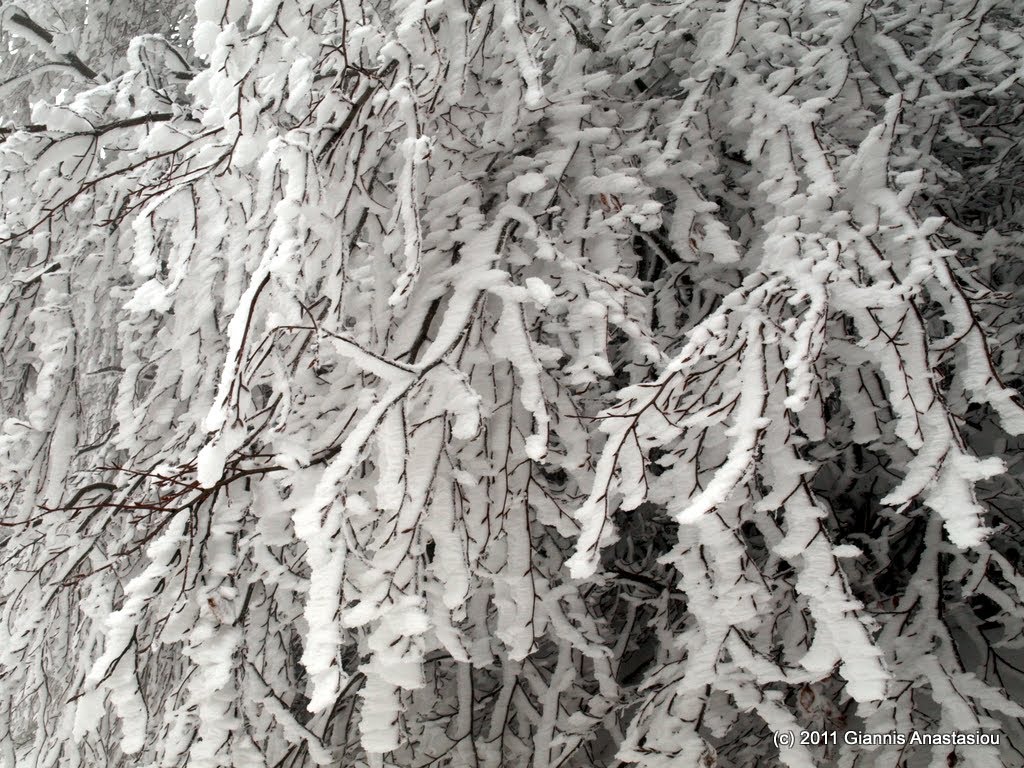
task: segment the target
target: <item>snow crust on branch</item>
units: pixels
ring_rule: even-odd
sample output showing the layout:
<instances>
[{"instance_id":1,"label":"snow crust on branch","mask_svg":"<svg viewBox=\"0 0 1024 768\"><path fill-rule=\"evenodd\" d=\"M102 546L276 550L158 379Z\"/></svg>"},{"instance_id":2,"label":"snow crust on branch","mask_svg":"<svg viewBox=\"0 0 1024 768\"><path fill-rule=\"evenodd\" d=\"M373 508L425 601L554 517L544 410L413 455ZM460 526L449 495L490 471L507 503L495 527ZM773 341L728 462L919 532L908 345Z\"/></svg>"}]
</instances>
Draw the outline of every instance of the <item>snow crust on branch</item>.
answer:
<instances>
[{"instance_id":1,"label":"snow crust on branch","mask_svg":"<svg viewBox=\"0 0 1024 768\"><path fill-rule=\"evenodd\" d=\"M1009 746L972 752L977 765L1010 765L1024 744L1017 645L1024 619L1020 542L1022 401L1020 137L1024 43L1013 2L780 3L274 0L83 4L27 2L4 10L2 31L27 43L0 62L0 88L19 117L0 124L0 650L0 762L38 766L198 766L509 767L896 764L902 753L847 744L775 747L771 731L1002 730Z\"/></svg>"}]
</instances>

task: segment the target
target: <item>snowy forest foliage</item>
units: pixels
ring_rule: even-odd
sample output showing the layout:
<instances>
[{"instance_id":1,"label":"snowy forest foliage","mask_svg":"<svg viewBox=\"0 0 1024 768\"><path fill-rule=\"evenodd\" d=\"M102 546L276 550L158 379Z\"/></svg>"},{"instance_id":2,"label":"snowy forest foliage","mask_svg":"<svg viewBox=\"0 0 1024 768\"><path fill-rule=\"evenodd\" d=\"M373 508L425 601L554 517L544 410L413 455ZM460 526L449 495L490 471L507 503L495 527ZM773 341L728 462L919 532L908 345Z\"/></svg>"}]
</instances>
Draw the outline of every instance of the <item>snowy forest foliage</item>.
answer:
<instances>
[{"instance_id":1,"label":"snowy forest foliage","mask_svg":"<svg viewBox=\"0 0 1024 768\"><path fill-rule=\"evenodd\" d=\"M573 768L577 766L1022 766L1024 757L1024 578L1021 574L1024 299L1024 11L1017 0L212 0L185 2L27 0L0 7L0 563L0 766L16 766ZM771 733L811 728L885 733L983 731L1004 735L998 747L775 746Z\"/></svg>"}]
</instances>

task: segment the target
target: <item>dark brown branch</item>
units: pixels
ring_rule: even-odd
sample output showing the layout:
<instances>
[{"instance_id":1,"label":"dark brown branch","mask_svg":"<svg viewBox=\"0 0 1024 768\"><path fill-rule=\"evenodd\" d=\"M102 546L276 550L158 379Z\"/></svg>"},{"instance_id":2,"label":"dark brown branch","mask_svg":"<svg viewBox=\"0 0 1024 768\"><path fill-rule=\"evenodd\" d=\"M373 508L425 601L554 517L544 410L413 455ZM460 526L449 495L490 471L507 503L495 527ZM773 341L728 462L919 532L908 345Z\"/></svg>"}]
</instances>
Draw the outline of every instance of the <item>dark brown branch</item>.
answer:
<instances>
[{"instance_id":1,"label":"dark brown branch","mask_svg":"<svg viewBox=\"0 0 1024 768\"><path fill-rule=\"evenodd\" d=\"M19 9L14 11L7 17L10 22L27 30L37 37L45 41L48 45L52 45L54 41L54 35L30 18ZM99 74L89 67L73 52L69 52L62 55L66 63L73 69L87 79L99 82Z\"/></svg>"},{"instance_id":2,"label":"dark brown branch","mask_svg":"<svg viewBox=\"0 0 1024 768\"><path fill-rule=\"evenodd\" d=\"M90 130L69 132L54 131L54 133L61 133L67 136L98 136L110 131L153 123L164 122L171 120L175 114L168 112L142 115L100 125ZM17 132L36 133L43 133L53 130L42 124L27 124L29 125L0 127L0 136L6 136Z\"/></svg>"}]
</instances>

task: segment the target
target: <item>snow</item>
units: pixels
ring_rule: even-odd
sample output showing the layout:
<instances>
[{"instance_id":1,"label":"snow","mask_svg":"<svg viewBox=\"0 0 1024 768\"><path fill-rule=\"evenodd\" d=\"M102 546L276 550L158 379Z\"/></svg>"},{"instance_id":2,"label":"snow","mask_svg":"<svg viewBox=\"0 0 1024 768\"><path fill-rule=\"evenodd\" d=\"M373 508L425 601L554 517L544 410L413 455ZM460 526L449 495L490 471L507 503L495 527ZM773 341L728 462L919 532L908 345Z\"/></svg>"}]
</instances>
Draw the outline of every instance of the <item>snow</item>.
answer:
<instances>
[{"instance_id":1,"label":"snow","mask_svg":"<svg viewBox=\"0 0 1024 768\"><path fill-rule=\"evenodd\" d=\"M196 474L198 482L204 487L211 487L222 478L226 459L226 452L223 443L215 441L204 446L197 456L197 467Z\"/></svg>"},{"instance_id":2,"label":"snow","mask_svg":"<svg viewBox=\"0 0 1024 768\"><path fill-rule=\"evenodd\" d=\"M509 182L508 189L510 193L517 193L523 195L533 194L539 192L547 186L547 178L544 174L532 172L524 174Z\"/></svg>"},{"instance_id":3,"label":"snow","mask_svg":"<svg viewBox=\"0 0 1024 768\"><path fill-rule=\"evenodd\" d=\"M77 768L101 758L146 766L509 766L854 765L868 754L849 744L779 746L748 735L848 728L872 733L998 729L1015 749L1024 742L1012 639L1024 632L1024 581L1017 573L1021 467L1014 436L1023 434L1019 167L1022 37L1000 9L958 1L939 14L903 1L791 3L551 4L496 0L468 9L440 0L368 4L288 0L147 5L117 2L4 8L13 47L0 63L4 107L0 143L0 500L7 511L0 539L0 763ZM903 755L884 747L871 760L946 761L945 751ZM979 766L1007 762L995 748L970 753Z\"/></svg>"}]
</instances>

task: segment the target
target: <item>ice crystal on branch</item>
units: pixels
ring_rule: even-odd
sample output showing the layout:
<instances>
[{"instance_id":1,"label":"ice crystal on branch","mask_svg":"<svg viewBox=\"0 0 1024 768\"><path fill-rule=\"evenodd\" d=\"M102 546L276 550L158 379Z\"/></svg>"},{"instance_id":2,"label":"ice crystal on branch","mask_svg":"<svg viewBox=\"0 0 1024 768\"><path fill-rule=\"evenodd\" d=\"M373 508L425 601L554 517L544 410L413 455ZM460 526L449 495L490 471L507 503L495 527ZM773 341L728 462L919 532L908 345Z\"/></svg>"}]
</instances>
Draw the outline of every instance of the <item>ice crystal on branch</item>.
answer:
<instances>
[{"instance_id":1,"label":"ice crystal on branch","mask_svg":"<svg viewBox=\"0 0 1024 768\"><path fill-rule=\"evenodd\" d=\"M0 95L0 500L0 763L9 766L296 766L534 768L897 764L1017 765L1024 743L1022 691L1021 462L1021 120L1024 20L1014 2L692 2L224 0L138 4L33 0L0 10ZM776 746L770 732L803 729L872 732L1000 730L1004 741L963 754L844 744Z\"/></svg>"}]
</instances>

